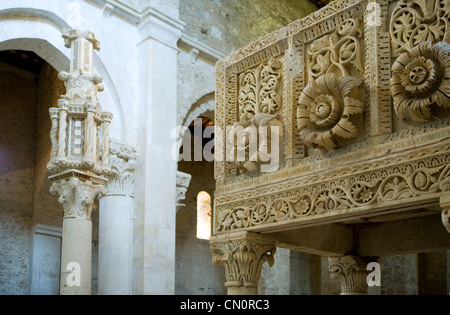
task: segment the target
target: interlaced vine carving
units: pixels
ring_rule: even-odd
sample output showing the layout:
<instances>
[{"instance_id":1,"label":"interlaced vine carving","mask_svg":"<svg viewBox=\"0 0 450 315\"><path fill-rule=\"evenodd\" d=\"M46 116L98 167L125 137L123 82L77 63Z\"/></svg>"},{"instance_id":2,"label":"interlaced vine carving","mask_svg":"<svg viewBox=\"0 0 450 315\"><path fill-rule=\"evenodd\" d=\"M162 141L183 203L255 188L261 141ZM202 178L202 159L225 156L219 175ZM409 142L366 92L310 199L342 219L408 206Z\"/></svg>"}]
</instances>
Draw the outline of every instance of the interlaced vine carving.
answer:
<instances>
[{"instance_id":1,"label":"interlaced vine carving","mask_svg":"<svg viewBox=\"0 0 450 315\"><path fill-rule=\"evenodd\" d=\"M430 0L400 0L397 4L392 13L390 25L390 31L392 47L397 52L402 53L408 51L424 41L431 41L433 44L442 41L450 41L450 35L449 23L450 19L450 0L444 0L434 1Z\"/></svg>"},{"instance_id":2,"label":"interlaced vine carving","mask_svg":"<svg viewBox=\"0 0 450 315\"><path fill-rule=\"evenodd\" d=\"M281 97L278 91L281 75L279 70L281 67L281 63L274 59L270 59L267 64L261 64L255 69L249 70L239 75L239 86L240 86L238 99L240 120L249 120L259 113L270 114L274 114L281 106Z\"/></svg>"}]
</instances>

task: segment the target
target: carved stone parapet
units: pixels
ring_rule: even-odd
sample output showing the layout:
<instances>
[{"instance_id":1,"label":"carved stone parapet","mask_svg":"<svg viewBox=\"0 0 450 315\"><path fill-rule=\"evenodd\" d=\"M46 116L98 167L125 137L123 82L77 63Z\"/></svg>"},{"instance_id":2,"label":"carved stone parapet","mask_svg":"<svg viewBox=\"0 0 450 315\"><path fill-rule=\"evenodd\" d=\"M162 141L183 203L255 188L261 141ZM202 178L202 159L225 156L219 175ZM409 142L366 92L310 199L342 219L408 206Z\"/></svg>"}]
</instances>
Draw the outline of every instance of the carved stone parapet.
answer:
<instances>
[{"instance_id":1,"label":"carved stone parapet","mask_svg":"<svg viewBox=\"0 0 450 315\"><path fill-rule=\"evenodd\" d=\"M214 264L221 264L225 266L226 281L225 285L229 290L230 294L230 288L248 288L256 292L261 272L262 265L267 261L270 267L274 265L274 255L276 251L276 246L274 240L256 234L248 233L243 233L230 238L212 238L210 243Z\"/></svg>"},{"instance_id":2,"label":"carved stone parapet","mask_svg":"<svg viewBox=\"0 0 450 315\"><path fill-rule=\"evenodd\" d=\"M58 202L63 206L64 212L64 219L71 218L78 218L90 220L95 198L98 196L107 193L104 186L107 181L106 178L96 176L90 173L82 172L75 170L71 170L55 175L49 177L52 184L50 191L53 195L58 194L59 196Z\"/></svg>"},{"instance_id":3,"label":"carved stone parapet","mask_svg":"<svg viewBox=\"0 0 450 315\"><path fill-rule=\"evenodd\" d=\"M177 171L177 179L176 194L176 198L177 212L184 204L180 203L186 198L186 194L191 180L192 179L192 175L183 172Z\"/></svg>"},{"instance_id":4,"label":"carved stone parapet","mask_svg":"<svg viewBox=\"0 0 450 315\"><path fill-rule=\"evenodd\" d=\"M331 278L340 280L341 286L341 295L368 295L368 290L367 277L370 273L366 269L369 261L357 256L343 256L341 257L329 257L329 270L331 273Z\"/></svg>"}]
</instances>

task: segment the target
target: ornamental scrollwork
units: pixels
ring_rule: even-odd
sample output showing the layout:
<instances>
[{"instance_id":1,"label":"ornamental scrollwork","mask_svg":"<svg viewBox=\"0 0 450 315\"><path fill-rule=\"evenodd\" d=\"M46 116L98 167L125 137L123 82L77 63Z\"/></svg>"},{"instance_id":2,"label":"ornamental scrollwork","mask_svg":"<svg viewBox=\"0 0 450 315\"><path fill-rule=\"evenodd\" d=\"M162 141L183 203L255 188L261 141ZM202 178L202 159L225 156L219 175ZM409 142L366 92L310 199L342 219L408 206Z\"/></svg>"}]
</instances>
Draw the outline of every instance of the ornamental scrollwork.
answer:
<instances>
[{"instance_id":1,"label":"ornamental scrollwork","mask_svg":"<svg viewBox=\"0 0 450 315\"><path fill-rule=\"evenodd\" d=\"M449 27L450 15L450 0L444 0L434 1L426 0L401 0L396 5L391 15L390 30L391 41L394 51L401 53L409 51L422 42L429 41L433 43L450 40L450 31Z\"/></svg>"},{"instance_id":2,"label":"ornamental scrollwork","mask_svg":"<svg viewBox=\"0 0 450 315\"><path fill-rule=\"evenodd\" d=\"M316 80L308 84L302 92L299 99L299 106L297 110L297 121L301 139L307 146L325 149L331 152L341 145L341 139L348 139L357 137L359 134L357 128L351 120L353 115L360 114L364 111L363 103L357 99L357 88L363 81L349 76L339 77L332 73L321 76Z\"/></svg>"},{"instance_id":3,"label":"ornamental scrollwork","mask_svg":"<svg viewBox=\"0 0 450 315\"><path fill-rule=\"evenodd\" d=\"M432 113L432 106L436 105L442 108L450 108L450 45L444 42L433 44L429 41L420 44L412 49L400 55L392 66L391 91L395 112L400 119L404 120L409 112L409 118L414 121L429 121L435 118Z\"/></svg>"}]
</instances>

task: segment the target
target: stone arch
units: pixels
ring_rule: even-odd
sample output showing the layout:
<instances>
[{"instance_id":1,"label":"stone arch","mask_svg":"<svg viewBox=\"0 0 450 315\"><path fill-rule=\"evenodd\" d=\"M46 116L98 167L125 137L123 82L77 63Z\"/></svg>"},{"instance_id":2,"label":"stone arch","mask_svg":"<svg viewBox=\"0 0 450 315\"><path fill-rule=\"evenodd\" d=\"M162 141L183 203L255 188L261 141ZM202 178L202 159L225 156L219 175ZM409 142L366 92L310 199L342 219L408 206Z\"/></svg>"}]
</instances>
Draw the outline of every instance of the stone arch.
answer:
<instances>
[{"instance_id":1,"label":"stone arch","mask_svg":"<svg viewBox=\"0 0 450 315\"><path fill-rule=\"evenodd\" d=\"M9 8L0 11L0 50L24 50L31 51L37 54L59 72L62 71L69 71L69 58L70 50L65 47L61 32L63 28L71 28L69 24L53 12L31 8ZM121 141L125 141L125 118L123 108L117 90L113 81L105 66L97 54L94 54L94 66L97 72L103 77L105 89L99 96L100 103L104 110L112 112L114 116L111 129L111 138L115 138Z\"/></svg>"},{"instance_id":2,"label":"stone arch","mask_svg":"<svg viewBox=\"0 0 450 315\"><path fill-rule=\"evenodd\" d=\"M214 118L213 114L215 109L215 92L213 91L206 94L197 100L191 107L187 113L183 121L182 126L186 127L197 117L206 113L208 115L207 117L213 120Z\"/></svg>"}]
</instances>

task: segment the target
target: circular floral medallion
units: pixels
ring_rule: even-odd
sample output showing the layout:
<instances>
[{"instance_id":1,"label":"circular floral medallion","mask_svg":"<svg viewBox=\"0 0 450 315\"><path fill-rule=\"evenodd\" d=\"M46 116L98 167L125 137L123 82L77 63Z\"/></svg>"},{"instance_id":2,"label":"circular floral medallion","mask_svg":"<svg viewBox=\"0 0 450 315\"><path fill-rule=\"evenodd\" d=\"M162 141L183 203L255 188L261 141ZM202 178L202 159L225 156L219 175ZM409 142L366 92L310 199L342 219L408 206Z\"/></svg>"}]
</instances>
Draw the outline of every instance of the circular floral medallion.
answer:
<instances>
[{"instance_id":1,"label":"circular floral medallion","mask_svg":"<svg viewBox=\"0 0 450 315\"><path fill-rule=\"evenodd\" d=\"M394 105L394 109L398 117L403 120L406 119L406 114L410 113L410 119L416 121L428 121L433 119L430 106L434 104L444 108L450 108L450 45L444 42L440 42L434 45L429 41L420 44L409 51L400 55L392 66L391 91Z\"/></svg>"},{"instance_id":2,"label":"circular floral medallion","mask_svg":"<svg viewBox=\"0 0 450 315\"><path fill-rule=\"evenodd\" d=\"M339 77L332 73L320 76L317 80L313 81L306 86L299 99L300 106L297 111L297 120L301 138L306 145L315 148L324 148L331 152L337 147L339 138L347 139L357 137L358 133L357 129L349 119L351 115L362 113L364 109L362 102L350 96L356 91L362 80L357 79L349 76Z\"/></svg>"}]
</instances>

